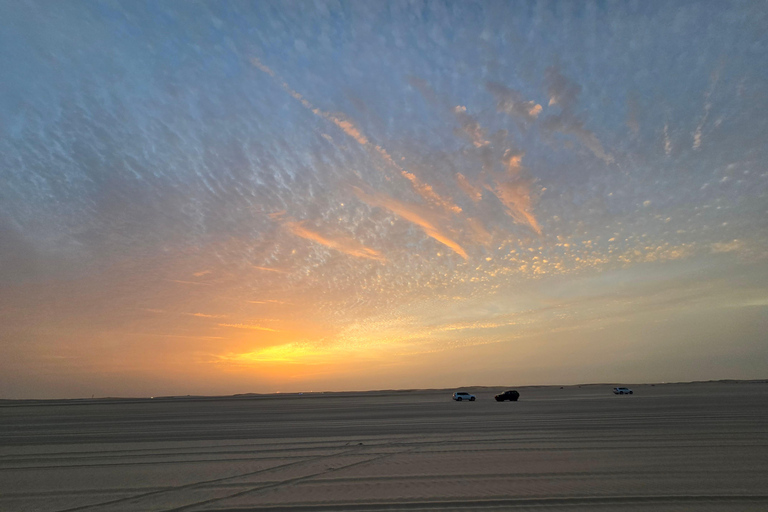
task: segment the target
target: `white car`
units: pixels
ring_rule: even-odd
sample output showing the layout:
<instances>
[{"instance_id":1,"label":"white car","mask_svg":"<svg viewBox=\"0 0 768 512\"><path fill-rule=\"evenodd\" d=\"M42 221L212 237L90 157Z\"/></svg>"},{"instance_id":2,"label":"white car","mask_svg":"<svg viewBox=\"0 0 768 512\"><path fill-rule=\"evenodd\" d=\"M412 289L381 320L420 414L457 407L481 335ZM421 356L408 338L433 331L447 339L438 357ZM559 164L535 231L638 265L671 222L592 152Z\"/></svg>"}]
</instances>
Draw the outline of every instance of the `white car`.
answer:
<instances>
[{"instance_id":1,"label":"white car","mask_svg":"<svg viewBox=\"0 0 768 512\"><path fill-rule=\"evenodd\" d=\"M631 389L624 387L617 387L613 388L613 393L616 394L620 395L625 394L633 394L633 392Z\"/></svg>"},{"instance_id":2,"label":"white car","mask_svg":"<svg viewBox=\"0 0 768 512\"><path fill-rule=\"evenodd\" d=\"M465 392L454 392L453 395L453 400L458 401L468 400L471 401L475 401L476 399L475 395Z\"/></svg>"}]
</instances>

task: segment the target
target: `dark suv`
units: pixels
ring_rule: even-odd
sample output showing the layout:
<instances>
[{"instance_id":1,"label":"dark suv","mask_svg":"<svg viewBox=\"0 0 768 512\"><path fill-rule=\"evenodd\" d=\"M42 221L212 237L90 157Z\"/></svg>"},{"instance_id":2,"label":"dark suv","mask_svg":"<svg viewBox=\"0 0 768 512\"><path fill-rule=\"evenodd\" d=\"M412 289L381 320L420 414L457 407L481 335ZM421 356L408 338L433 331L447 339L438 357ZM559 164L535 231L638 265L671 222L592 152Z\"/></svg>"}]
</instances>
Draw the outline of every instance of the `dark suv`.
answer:
<instances>
[{"instance_id":1,"label":"dark suv","mask_svg":"<svg viewBox=\"0 0 768 512\"><path fill-rule=\"evenodd\" d=\"M509 390L494 396L495 400L501 402L507 400L513 401L517 401L520 395L516 390Z\"/></svg>"}]
</instances>

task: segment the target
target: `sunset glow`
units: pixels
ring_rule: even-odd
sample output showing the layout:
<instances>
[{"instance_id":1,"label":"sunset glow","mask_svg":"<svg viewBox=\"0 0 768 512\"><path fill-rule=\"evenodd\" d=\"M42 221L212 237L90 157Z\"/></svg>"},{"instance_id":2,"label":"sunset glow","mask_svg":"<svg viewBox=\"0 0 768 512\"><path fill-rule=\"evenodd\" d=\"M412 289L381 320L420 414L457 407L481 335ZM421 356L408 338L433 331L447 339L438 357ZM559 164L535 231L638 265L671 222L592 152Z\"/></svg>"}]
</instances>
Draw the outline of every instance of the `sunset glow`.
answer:
<instances>
[{"instance_id":1,"label":"sunset glow","mask_svg":"<svg viewBox=\"0 0 768 512\"><path fill-rule=\"evenodd\" d=\"M603 382L644 382L764 377L768 369L768 143L768 48L766 4L646 2L613 6L574 2L339 3L199 3L5 2L0 23L0 61L7 77L0 86L0 398L217 394Z\"/></svg>"}]
</instances>

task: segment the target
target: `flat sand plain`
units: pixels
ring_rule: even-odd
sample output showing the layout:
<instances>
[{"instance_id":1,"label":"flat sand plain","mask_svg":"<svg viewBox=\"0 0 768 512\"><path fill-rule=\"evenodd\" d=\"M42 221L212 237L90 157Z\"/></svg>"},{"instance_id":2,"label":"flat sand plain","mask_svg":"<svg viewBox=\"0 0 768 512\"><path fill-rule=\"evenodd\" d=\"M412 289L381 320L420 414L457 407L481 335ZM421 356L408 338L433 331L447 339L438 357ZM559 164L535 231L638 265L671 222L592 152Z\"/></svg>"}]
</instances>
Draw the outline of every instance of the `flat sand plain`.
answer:
<instances>
[{"instance_id":1,"label":"flat sand plain","mask_svg":"<svg viewBox=\"0 0 768 512\"><path fill-rule=\"evenodd\" d=\"M521 401L498 403L492 397L503 388L466 388L479 398L474 402L452 402L450 390L407 391L195 398L0 402L0 511L69 511L404 510L623 510L768 511L768 382L715 382L711 383L635 385L633 396L613 396L610 385L519 387Z\"/></svg>"}]
</instances>

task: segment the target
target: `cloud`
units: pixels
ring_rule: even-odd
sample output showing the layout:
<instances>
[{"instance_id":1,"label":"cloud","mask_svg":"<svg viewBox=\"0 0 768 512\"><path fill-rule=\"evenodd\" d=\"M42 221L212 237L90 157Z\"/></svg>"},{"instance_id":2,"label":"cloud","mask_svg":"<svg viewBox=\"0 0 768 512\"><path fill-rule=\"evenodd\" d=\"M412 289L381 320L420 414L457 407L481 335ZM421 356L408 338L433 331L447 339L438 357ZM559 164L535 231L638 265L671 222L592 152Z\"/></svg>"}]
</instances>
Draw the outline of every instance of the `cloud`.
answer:
<instances>
[{"instance_id":1,"label":"cloud","mask_svg":"<svg viewBox=\"0 0 768 512\"><path fill-rule=\"evenodd\" d=\"M410 182L414 190L426 201L454 213L459 213L463 210L450 200L442 197L429 184L422 182L419 178L396 163L389 153L381 146L372 143L354 123L343 114L326 112L317 108L299 93L291 88L286 82L279 79L275 72L261 63L255 56L251 61L254 66L277 80L282 88L314 114L333 123L349 136L366 149L370 154L375 155L383 159L389 167L393 169Z\"/></svg>"},{"instance_id":2,"label":"cloud","mask_svg":"<svg viewBox=\"0 0 768 512\"><path fill-rule=\"evenodd\" d=\"M722 60L720 65L714 70L710 78L709 86L704 96L705 101L703 114L693 134L693 144L692 148L696 150L700 149L702 141L702 133L710 112L712 105L710 98L719 80L723 65Z\"/></svg>"},{"instance_id":3,"label":"cloud","mask_svg":"<svg viewBox=\"0 0 768 512\"><path fill-rule=\"evenodd\" d=\"M470 140L476 148L480 148L486 146L491 143L486 138L486 133L474 117L468 114L465 106L456 106L453 111L464 133L468 136Z\"/></svg>"},{"instance_id":4,"label":"cloud","mask_svg":"<svg viewBox=\"0 0 768 512\"><path fill-rule=\"evenodd\" d=\"M215 340L226 339L225 337L215 336L190 335L142 332L135 332L113 331L101 331L100 333L108 336L112 336L116 335L125 336L152 337L166 337L170 338L193 339Z\"/></svg>"},{"instance_id":5,"label":"cloud","mask_svg":"<svg viewBox=\"0 0 768 512\"><path fill-rule=\"evenodd\" d=\"M274 268L259 266L253 265L252 268L259 270L272 272L277 273L287 274L288 272L286 271Z\"/></svg>"},{"instance_id":6,"label":"cloud","mask_svg":"<svg viewBox=\"0 0 768 512\"><path fill-rule=\"evenodd\" d=\"M704 113L693 135L693 144L692 149L697 150L701 148L702 131L708 117L711 107L711 103L707 102L704 107Z\"/></svg>"},{"instance_id":7,"label":"cloud","mask_svg":"<svg viewBox=\"0 0 768 512\"><path fill-rule=\"evenodd\" d=\"M203 271L197 272L192 275L195 277L201 277L205 275L209 274L213 271L207 270Z\"/></svg>"},{"instance_id":8,"label":"cloud","mask_svg":"<svg viewBox=\"0 0 768 512\"><path fill-rule=\"evenodd\" d=\"M200 282L181 280L169 279L165 279L165 281L167 281L181 284L200 285L210 286L212 284L210 283L204 282Z\"/></svg>"},{"instance_id":9,"label":"cloud","mask_svg":"<svg viewBox=\"0 0 768 512\"><path fill-rule=\"evenodd\" d=\"M564 134L573 136L576 139L598 158L602 160L607 164L611 164L615 161L614 157L605 150L596 135L586 128L584 126L582 121L572 116L572 114L564 112L559 115L549 117L544 120L544 127L552 131L558 131Z\"/></svg>"},{"instance_id":10,"label":"cloud","mask_svg":"<svg viewBox=\"0 0 768 512\"><path fill-rule=\"evenodd\" d=\"M504 206L506 211L516 222L530 226L537 234L541 234L542 231L535 217L531 212L532 206L532 200L530 190L530 181L521 179L506 181L498 181L492 186L487 188L494 193L499 200Z\"/></svg>"},{"instance_id":11,"label":"cloud","mask_svg":"<svg viewBox=\"0 0 768 512\"><path fill-rule=\"evenodd\" d=\"M313 109L313 113L321 116L333 122L337 126L346 134L356 140L360 145L367 146L369 141L354 124L351 120L347 119L344 115L339 113L333 114L323 112L317 109Z\"/></svg>"},{"instance_id":12,"label":"cloud","mask_svg":"<svg viewBox=\"0 0 768 512\"><path fill-rule=\"evenodd\" d=\"M225 315L216 315L212 314L196 313L184 313L185 315L198 317L205 318L224 318L227 316Z\"/></svg>"},{"instance_id":13,"label":"cloud","mask_svg":"<svg viewBox=\"0 0 768 512\"><path fill-rule=\"evenodd\" d=\"M473 201L477 202L482 199L482 191L480 187L477 187L470 183L468 179L463 175L461 173L457 173L456 178L459 186Z\"/></svg>"},{"instance_id":14,"label":"cloud","mask_svg":"<svg viewBox=\"0 0 768 512\"><path fill-rule=\"evenodd\" d=\"M488 231L480 220L476 218L467 218L466 221L469 228L468 233L474 242L482 245L489 246L492 241L492 235Z\"/></svg>"},{"instance_id":15,"label":"cloud","mask_svg":"<svg viewBox=\"0 0 768 512\"><path fill-rule=\"evenodd\" d=\"M573 83L559 72L558 68L554 66L548 69L544 79L548 83L549 105L558 105L561 109L560 114L547 117L543 123L544 128L554 131L558 131L564 134L573 136L586 147L598 158L609 164L614 163L614 157L605 150L596 135L584 127L584 122L575 114L574 110L581 87Z\"/></svg>"},{"instance_id":16,"label":"cloud","mask_svg":"<svg viewBox=\"0 0 768 512\"><path fill-rule=\"evenodd\" d=\"M409 221L421 227L428 236L447 246L466 260L468 256L464 249L447 235L431 221L426 218L431 215L416 205L405 203L383 194L374 193L370 194L357 187L353 187L356 194L363 201L372 206L376 206L384 208Z\"/></svg>"},{"instance_id":17,"label":"cloud","mask_svg":"<svg viewBox=\"0 0 768 512\"><path fill-rule=\"evenodd\" d=\"M558 105L564 110L571 110L577 102L577 98L581 91L581 87L577 84L573 83L568 78L561 74L558 66L551 66L546 70L545 77L549 99L549 106Z\"/></svg>"},{"instance_id":18,"label":"cloud","mask_svg":"<svg viewBox=\"0 0 768 512\"><path fill-rule=\"evenodd\" d=\"M744 245L743 241L737 239L731 240L733 241L722 243L715 243L711 244L710 248L712 253L727 253L740 251L744 249Z\"/></svg>"},{"instance_id":19,"label":"cloud","mask_svg":"<svg viewBox=\"0 0 768 512\"><path fill-rule=\"evenodd\" d=\"M484 187L492 192L503 204L508 215L516 222L530 226L537 233L541 234L541 229L532 212L531 180L521 178L523 152L508 149L500 156L498 148L503 148L507 135L506 131L498 131L491 138L476 118L469 114L465 106L449 107L450 103L438 101L437 95L427 83L420 79L411 77L408 82L420 91L429 102L439 107L450 111L458 122L462 132L472 143L476 150L466 153L479 159L483 171L479 179L474 183L461 173L456 174L457 183L460 189L476 203L482 200ZM542 110L541 106L532 101L525 101L519 93L500 84L489 82L485 87L497 98L497 110L519 118L527 122L535 119ZM490 235L476 219L470 226L473 234L487 244ZM501 173L495 171L501 162L503 169ZM493 184L487 182L489 177L493 179Z\"/></svg>"},{"instance_id":20,"label":"cloud","mask_svg":"<svg viewBox=\"0 0 768 512\"><path fill-rule=\"evenodd\" d=\"M233 324L219 323L218 326L223 327L227 327L241 329L254 330L274 332L281 332L275 329L264 327L259 325L237 324Z\"/></svg>"},{"instance_id":21,"label":"cloud","mask_svg":"<svg viewBox=\"0 0 768 512\"><path fill-rule=\"evenodd\" d=\"M514 118L522 119L523 121L530 122L535 120L543 110L542 106L533 101L527 101L523 98L521 93L496 82L487 82L486 89L495 97L497 104L497 111L505 113Z\"/></svg>"},{"instance_id":22,"label":"cloud","mask_svg":"<svg viewBox=\"0 0 768 512\"><path fill-rule=\"evenodd\" d=\"M459 123L464 134L468 136L476 149L470 154L479 158L483 172L475 185L461 173L455 174L459 188L475 202L481 201L483 187L493 193L503 204L508 215L516 222L530 226L536 233L541 234L541 229L532 212L531 180L522 177L522 152L508 149L500 157L498 148L502 148L508 133L500 131L493 135L494 145L489 142L486 131L474 117L469 114L465 106L457 106L450 109ZM524 102L519 98L519 94L498 84L489 83L486 88L500 96L504 108L513 109L512 114L521 115L527 120L534 119L542 109L533 102ZM422 81L415 82L412 78L412 84L419 88L430 102L437 102L435 93ZM483 240L487 240L487 231L474 229L475 235L479 235ZM500 173L495 171L500 163L503 169ZM477 228L480 224L475 221L472 227ZM494 183L486 182L490 176Z\"/></svg>"},{"instance_id":23,"label":"cloud","mask_svg":"<svg viewBox=\"0 0 768 512\"><path fill-rule=\"evenodd\" d=\"M493 183L484 183L484 187L495 195L505 208L506 213L516 222L530 226L537 234L541 234L542 230L532 212L533 199L531 190L532 180L524 177L522 163L523 153L517 151L507 150L502 159L504 173L488 173L493 179Z\"/></svg>"},{"instance_id":24,"label":"cloud","mask_svg":"<svg viewBox=\"0 0 768 512\"><path fill-rule=\"evenodd\" d=\"M383 263L387 260L381 253L375 250L364 246L352 238L337 236L332 238L308 229L303 226L301 222L290 221L283 224L289 231L295 235L349 255L361 258L375 260Z\"/></svg>"}]
</instances>

